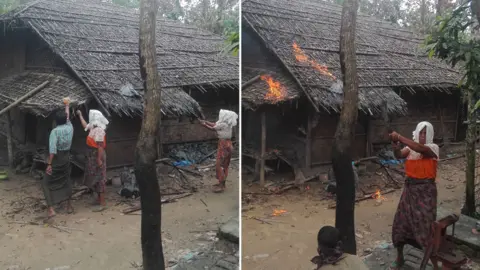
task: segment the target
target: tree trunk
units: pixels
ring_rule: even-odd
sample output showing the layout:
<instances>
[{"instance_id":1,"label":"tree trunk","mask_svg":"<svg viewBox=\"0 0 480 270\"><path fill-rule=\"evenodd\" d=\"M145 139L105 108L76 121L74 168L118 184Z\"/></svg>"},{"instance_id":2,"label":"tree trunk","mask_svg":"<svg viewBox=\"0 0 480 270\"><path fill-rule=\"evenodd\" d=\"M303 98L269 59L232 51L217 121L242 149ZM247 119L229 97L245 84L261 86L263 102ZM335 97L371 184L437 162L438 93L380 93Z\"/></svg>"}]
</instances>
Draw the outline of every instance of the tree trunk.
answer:
<instances>
[{"instance_id":1,"label":"tree trunk","mask_svg":"<svg viewBox=\"0 0 480 270\"><path fill-rule=\"evenodd\" d=\"M427 10L426 5L426 0L422 0L421 3L420 10L421 32L424 33L426 29L426 14Z\"/></svg>"},{"instance_id":2,"label":"tree trunk","mask_svg":"<svg viewBox=\"0 0 480 270\"><path fill-rule=\"evenodd\" d=\"M436 11L436 15L438 16L442 16L444 9L445 11L446 1L448 0L437 0Z\"/></svg>"},{"instance_id":3,"label":"tree trunk","mask_svg":"<svg viewBox=\"0 0 480 270\"><path fill-rule=\"evenodd\" d=\"M358 81L356 71L356 57L355 42L356 20L358 5L358 0L345 0L342 12L342 20L340 34L340 60L343 79L344 91L343 105L335 135L335 140L332 151L332 163L337 185L336 227L340 230L344 247L344 251L351 254L356 254L356 249L354 219L355 187L354 174L352 164L352 145L355 135L355 125L357 120L358 108Z\"/></svg>"},{"instance_id":4,"label":"tree trunk","mask_svg":"<svg viewBox=\"0 0 480 270\"><path fill-rule=\"evenodd\" d=\"M159 186L156 173L155 160L157 158L156 149L156 134L161 121L160 100L161 95L159 75L157 69L155 41L156 17L158 9L158 1L154 0L141 0L140 5L139 59L141 76L143 81L144 94L144 110L141 130L137 142L135 154L135 175L139 186L142 212L141 221L141 242L143 258L143 269L148 270L161 270L165 269L165 265L163 253L161 231L161 198Z\"/></svg>"},{"instance_id":5,"label":"tree trunk","mask_svg":"<svg viewBox=\"0 0 480 270\"><path fill-rule=\"evenodd\" d=\"M475 100L473 91L469 90L468 93L468 109L467 120L468 124L466 138L466 158L467 162L466 167L466 190L465 203L461 213L466 215L471 216L476 212L475 201L475 169L476 151L475 147L476 135L476 120L475 115L473 111L475 104Z\"/></svg>"}]
</instances>

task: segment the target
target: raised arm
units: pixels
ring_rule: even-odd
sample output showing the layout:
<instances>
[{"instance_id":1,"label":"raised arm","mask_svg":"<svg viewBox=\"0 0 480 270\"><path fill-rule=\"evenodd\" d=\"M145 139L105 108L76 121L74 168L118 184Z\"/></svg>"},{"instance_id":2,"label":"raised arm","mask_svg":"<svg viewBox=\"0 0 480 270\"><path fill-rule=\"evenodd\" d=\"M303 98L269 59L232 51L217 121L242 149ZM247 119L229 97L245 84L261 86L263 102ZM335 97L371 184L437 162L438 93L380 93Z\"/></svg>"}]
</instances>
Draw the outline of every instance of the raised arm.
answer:
<instances>
[{"instance_id":1,"label":"raised arm","mask_svg":"<svg viewBox=\"0 0 480 270\"><path fill-rule=\"evenodd\" d=\"M410 152L409 148L406 148L406 147L402 149L399 142L392 142L392 147L394 151L394 154L397 159L402 159L406 158L409 154Z\"/></svg>"},{"instance_id":2,"label":"raised arm","mask_svg":"<svg viewBox=\"0 0 480 270\"><path fill-rule=\"evenodd\" d=\"M433 152L431 148L425 145L416 142L412 140L402 136L396 132L392 132L390 135L390 139L391 138L393 142L400 142L404 144L414 151L420 153L425 156L434 158L438 158L436 154Z\"/></svg>"},{"instance_id":3,"label":"raised arm","mask_svg":"<svg viewBox=\"0 0 480 270\"><path fill-rule=\"evenodd\" d=\"M77 110L76 112L79 117L81 123L84 129L86 128L87 124L87 123L84 119L82 114L80 110Z\"/></svg>"},{"instance_id":4,"label":"raised arm","mask_svg":"<svg viewBox=\"0 0 480 270\"><path fill-rule=\"evenodd\" d=\"M70 120L69 114L70 112L70 99L67 97L63 99L63 103L65 104L65 111L67 118L67 122L71 121Z\"/></svg>"},{"instance_id":5,"label":"raised arm","mask_svg":"<svg viewBox=\"0 0 480 270\"><path fill-rule=\"evenodd\" d=\"M200 120L200 123L205 127L211 130L215 130L215 126L216 124L214 123L202 120Z\"/></svg>"}]
</instances>

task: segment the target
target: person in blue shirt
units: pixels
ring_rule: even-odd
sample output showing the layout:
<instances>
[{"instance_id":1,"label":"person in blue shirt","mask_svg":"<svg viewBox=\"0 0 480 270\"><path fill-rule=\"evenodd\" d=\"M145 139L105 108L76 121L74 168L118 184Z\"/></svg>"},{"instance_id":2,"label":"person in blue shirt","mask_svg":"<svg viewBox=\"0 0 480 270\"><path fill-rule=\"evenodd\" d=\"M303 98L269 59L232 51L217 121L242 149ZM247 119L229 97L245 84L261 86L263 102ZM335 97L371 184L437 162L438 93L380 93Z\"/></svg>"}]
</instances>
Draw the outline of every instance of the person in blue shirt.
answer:
<instances>
[{"instance_id":1,"label":"person in blue shirt","mask_svg":"<svg viewBox=\"0 0 480 270\"><path fill-rule=\"evenodd\" d=\"M73 134L73 127L69 118L69 109L70 99L64 98L65 110L57 112L55 116L56 127L51 132L49 138L49 154L47 162L46 174L42 182L42 186L48 208L48 219L53 218L56 214L53 207L57 204L64 202L66 202L66 207L67 213L73 213L73 208L70 201L72 192L73 184L70 178L71 167L70 166L70 149L72 144Z\"/></svg>"}]
</instances>

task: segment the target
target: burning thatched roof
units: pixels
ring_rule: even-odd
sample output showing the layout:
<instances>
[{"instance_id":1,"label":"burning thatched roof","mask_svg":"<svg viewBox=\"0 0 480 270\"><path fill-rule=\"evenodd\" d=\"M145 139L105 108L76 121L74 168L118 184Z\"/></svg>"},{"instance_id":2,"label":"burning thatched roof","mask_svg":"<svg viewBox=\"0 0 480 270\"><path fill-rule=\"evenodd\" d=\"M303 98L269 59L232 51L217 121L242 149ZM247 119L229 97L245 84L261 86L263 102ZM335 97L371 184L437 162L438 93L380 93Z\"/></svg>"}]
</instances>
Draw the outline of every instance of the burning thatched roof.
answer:
<instances>
[{"instance_id":1,"label":"burning thatched roof","mask_svg":"<svg viewBox=\"0 0 480 270\"><path fill-rule=\"evenodd\" d=\"M45 40L54 51L71 67L93 92L108 108L117 113L133 114L142 113L142 84L139 69L138 49L139 17L138 11L92 0L38 0L0 17L0 21L24 24ZM182 87L214 88L238 86L238 63L231 57L219 54L225 42L222 38L192 26L173 21L158 19L156 40L159 72L164 95L162 99L164 112L179 114L188 113L198 115L199 104L182 91ZM138 91L138 96L123 96L119 90L130 84Z\"/></svg>"},{"instance_id":2,"label":"burning thatched roof","mask_svg":"<svg viewBox=\"0 0 480 270\"><path fill-rule=\"evenodd\" d=\"M46 117L53 111L60 109L64 106L61 98L66 96L70 97L73 106L77 106L85 103L91 96L86 87L75 79L66 74L54 74L38 72L33 72L29 71L0 79L0 100L6 105L12 103L46 81L50 81L48 85L38 93L32 97L19 104L20 109L29 111L34 114Z\"/></svg>"},{"instance_id":3,"label":"burning thatched roof","mask_svg":"<svg viewBox=\"0 0 480 270\"><path fill-rule=\"evenodd\" d=\"M342 95L329 90L341 76L339 57L339 34L341 23L341 6L320 1L306 0L247 0L242 3L243 22L252 29L265 44L278 58L282 64L297 81L300 87L313 102L314 106L336 111L341 107ZM422 38L409 31L372 18L359 13L357 25L356 45L357 49L357 68L360 90L360 109L372 111L380 111L384 100L388 102L390 112L405 113L405 103L392 89L403 88L408 90L429 89L445 91L455 87L460 79L459 74L439 61L429 59L420 53Z\"/></svg>"}]
</instances>

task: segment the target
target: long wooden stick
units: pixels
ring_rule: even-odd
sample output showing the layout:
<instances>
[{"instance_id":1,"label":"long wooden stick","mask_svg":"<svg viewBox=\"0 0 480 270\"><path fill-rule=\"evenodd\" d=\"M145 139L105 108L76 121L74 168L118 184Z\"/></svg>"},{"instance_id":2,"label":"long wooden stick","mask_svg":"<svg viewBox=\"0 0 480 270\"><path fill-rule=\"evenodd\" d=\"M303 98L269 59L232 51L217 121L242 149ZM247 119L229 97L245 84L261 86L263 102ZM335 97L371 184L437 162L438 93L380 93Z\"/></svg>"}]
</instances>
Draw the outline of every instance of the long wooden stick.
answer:
<instances>
[{"instance_id":1,"label":"long wooden stick","mask_svg":"<svg viewBox=\"0 0 480 270\"><path fill-rule=\"evenodd\" d=\"M243 89L248 86L252 84L258 80L259 80L261 76L259 75L256 76L243 84L242 86L242 90Z\"/></svg>"},{"instance_id":2,"label":"long wooden stick","mask_svg":"<svg viewBox=\"0 0 480 270\"><path fill-rule=\"evenodd\" d=\"M264 110L261 115L261 150L260 169L260 184L262 187L265 186L265 165L266 145L266 113Z\"/></svg>"},{"instance_id":3,"label":"long wooden stick","mask_svg":"<svg viewBox=\"0 0 480 270\"><path fill-rule=\"evenodd\" d=\"M51 82L48 81L46 81L44 82L23 96L18 99L14 102L7 106L7 107L0 111L0 116L11 109L32 96L41 90Z\"/></svg>"},{"instance_id":4,"label":"long wooden stick","mask_svg":"<svg viewBox=\"0 0 480 270\"><path fill-rule=\"evenodd\" d=\"M364 197L359 198L355 200L356 203L362 201L370 199L373 199L373 196L376 194L374 193L373 193L369 195L365 195ZM382 196L384 194L388 194L393 192L397 190L395 189L391 189L381 192ZM333 209L336 208L336 203L333 203L328 206L329 209Z\"/></svg>"}]
</instances>

